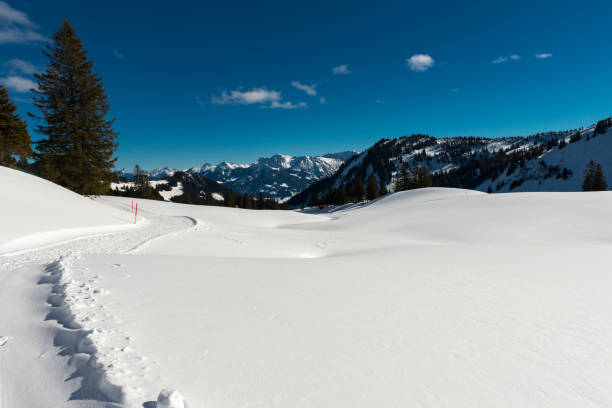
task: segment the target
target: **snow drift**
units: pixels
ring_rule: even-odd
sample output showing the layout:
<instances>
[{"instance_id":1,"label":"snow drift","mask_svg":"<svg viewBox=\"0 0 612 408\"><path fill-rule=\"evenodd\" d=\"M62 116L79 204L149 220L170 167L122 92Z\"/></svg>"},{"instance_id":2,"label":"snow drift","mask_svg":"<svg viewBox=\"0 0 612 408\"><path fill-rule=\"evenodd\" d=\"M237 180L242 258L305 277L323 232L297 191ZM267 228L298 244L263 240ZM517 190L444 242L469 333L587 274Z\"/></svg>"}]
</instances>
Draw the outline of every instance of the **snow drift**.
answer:
<instances>
[{"instance_id":1,"label":"snow drift","mask_svg":"<svg viewBox=\"0 0 612 408\"><path fill-rule=\"evenodd\" d=\"M103 233L131 227L134 219L126 212L100 204L96 200L84 197L41 178L26 173L0 166L0 200L2 204L0 238L0 254L51 244L86 235Z\"/></svg>"}]
</instances>

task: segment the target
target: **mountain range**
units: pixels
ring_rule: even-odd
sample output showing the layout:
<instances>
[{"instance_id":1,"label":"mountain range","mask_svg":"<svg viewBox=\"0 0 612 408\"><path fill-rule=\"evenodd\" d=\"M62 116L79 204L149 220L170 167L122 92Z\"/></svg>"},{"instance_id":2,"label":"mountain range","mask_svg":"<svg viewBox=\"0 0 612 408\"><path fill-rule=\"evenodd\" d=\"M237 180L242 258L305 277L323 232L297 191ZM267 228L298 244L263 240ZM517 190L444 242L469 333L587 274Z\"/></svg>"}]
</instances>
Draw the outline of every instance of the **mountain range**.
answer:
<instances>
[{"instance_id":1,"label":"mountain range","mask_svg":"<svg viewBox=\"0 0 612 408\"><path fill-rule=\"evenodd\" d=\"M187 180L196 180L198 185L208 179L208 186L213 181L239 193L247 193L253 196L263 195L284 202L317 181L333 175L344 162L358 153L354 150L317 156L294 156L279 154L268 157L263 157L250 164L238 164L230 162L222 162L216 165L209 163L183 170L174 169L166 167L158 168L149 172L150 179L156 181L170 180L169 186L175 184L177 173L186 173L195 177L180 176L183 187ZM131 173L123 173L124 178L131 179ZM215 192L220 191L216 187Z\"/></svg>"},{"instance_id":2,"label":"mountain range","mask_svg":"<svg viewBox=\"0 0 612 408\"><path fill-rule=\"evenodd\" d=\"M319 156L292 156L279 154L259 159L249 165L224 162L214 165L208 163L184 170L178 170L165 167L156 169L149 173L153 185L167 199L178 198L185 191L202 194L212 193L219 201L226 189L256 197L262 195L295 206L308 205L315 196L319 197L343 185L347 191L358 178L365 180L372 174L392 192L396 178L403 169L409 173L420 166L427 166L434 186L464 188L496 193L539 191L580 191L585 167L591 159L602 164L605 177L612 182L612 118L607 118L585 128L542 133L526 136L499 138L467 137L438 138L422 134L380 140L364 152L349 151ZM131 174L123 174L129 179Z\"/></svg>"},{"instance_id":3,"label":"mountain range","mask_svg":"<svg viewBox=\"0 0 612 408\"><path fill-rule=\"evenodd\" d=\"M321 196L330 190L345 186L346 190L359 177L364 181L373 172L380 183L384 183L392 191L395 179L404 166L409 172L419 166L426 166L431 173L434 186L472 189L493 193L537 191L580 191L583 180L583 173L589 161L593 160L603 165L605 177L612 182L612 118L607 118L589 127L563 131L540 133L525 137L491 138L471 137L438 138L420 134L392 139L382 139L370 148L348 159L334 175L316 182L289 200L289 204L294 206L307 205L315 195Z\"/></svg>"}]
</instances>

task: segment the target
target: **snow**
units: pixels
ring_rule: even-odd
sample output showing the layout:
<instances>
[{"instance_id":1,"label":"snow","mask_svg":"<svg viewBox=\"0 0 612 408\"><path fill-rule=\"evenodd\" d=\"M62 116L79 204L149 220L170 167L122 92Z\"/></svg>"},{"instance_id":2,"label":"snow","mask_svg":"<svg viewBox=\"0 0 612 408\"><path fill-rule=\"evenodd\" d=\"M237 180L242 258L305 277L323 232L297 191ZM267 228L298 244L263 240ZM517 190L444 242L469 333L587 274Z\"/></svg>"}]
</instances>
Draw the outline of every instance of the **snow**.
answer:
<instances>
[{"instance_id":1,"label":"snow","mask_svg":"<svg viewBox=\"0 0 612 408\"><path fill-rule=\"evenodd\" d=\"M45 180L22 172L4 167L0 167L0 182L2 198L2 219L0 231L0 255L21 250L25 248L38 247L87 235L106 233L118 229L133 228L125 224L134 220L129 214L101 204L97 200L81 196Z\"/></svg>"},{"instance_id":2,"label":"snow","mask_svg":"<svg viewBox=\"0 0 612 408\"><path fill-rule=\"evenodd\" d=\"M491 185L494 191L497 184L501 182L505 185L498 192L509 192L512 181L523 178L525 181L519 186L510 191L516 192L537 191L580 191L584 178L584 172L589 161L593 160L604 165L603 169L606 180L612 180L612 166L606 166L612 154L612 129L608 129L607 133L600 134L593 138L593 127L588 127L581 132L582 138L576 142L567 144L562 150L557 147L544 153L541 157L528 161L524 167L518 169L510 175L504 173L494 181L488 180L476 188L484 192ZM547 166L558 166L562 171L565 167L572 173L567 179L559 178L555 176L544 178L545 171L540 164L543 160ZM565 139L569 143L569 138Z\"/></svg>"},{"instance_id":3,"label":"snow","mask_svg":"<svg viewBox=\"0 0 612 408\"><path fill-rule=\"evenodd\" d=\"M160 185L164 185L168 184L168 180L150 180L149 183L153 188L155 188Z\"/></svg>"},{"instance_id":4,"label":"snow","mask_svg":"<svg viewBox=\"0 0 612 408\"><path fill-rule=\"evenodd\" d=\"M259 211L139 200L146 221L128 230L0 258L0 310L15 312L0 314L0 336L7 340L0 350L0 406L112 407L365 407L388 406L452 407L551 407L608 406L612 403L612 347L612 314L610 261L612 192L491 194L457 189L432 188L392 194L368 203L318 211ZM95 201L76 196L64 204L77 215L93 204L130 222L130 199L107 196ZM17 205L1 213L5 218L27 214ZM43 184L28 175L24 186L34 191ZM47 186L49 196L64 194L61 188ZM56 228L71 220L58 218ZM48 205L39 201L36 211Z\"/></svg>"},{"instance_id":5,"label":"snow","mask_svg":"<svg viewBox=\"0 0 612 408\"><path fill-rule=\"evenodd\" d=\"M177 182L177 185L172 187L171 190L162 190L158 191L165 201L169 201L174 197L179 196L183 194L183 187L181 182Z\"/></svg>"}]
</instances>

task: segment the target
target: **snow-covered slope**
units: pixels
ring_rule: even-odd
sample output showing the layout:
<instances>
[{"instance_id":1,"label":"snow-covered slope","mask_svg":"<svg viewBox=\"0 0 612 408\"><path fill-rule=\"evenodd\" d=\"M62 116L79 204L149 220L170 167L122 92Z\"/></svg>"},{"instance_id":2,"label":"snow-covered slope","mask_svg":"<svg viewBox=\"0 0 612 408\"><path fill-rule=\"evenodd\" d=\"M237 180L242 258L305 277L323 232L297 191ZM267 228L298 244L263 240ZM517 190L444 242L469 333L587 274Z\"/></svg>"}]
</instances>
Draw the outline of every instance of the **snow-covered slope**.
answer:
<instances>
[{"instance_id":1,"label":"snow-covered slope","mask_svg":"<svg viewBox=\"0 0 612 408\"><path fill-rule=\"evenodd\" d=\"M591 160L601 163L607 178L612 181L612 119L605 119L597 123L600 129L596 134L595 125L580 129L555 132L541 133L526 137L494 138L460 137L452 138L437 138L426 135L405 136L391 140L383 139L365 151L349 159L330 177L320 180L293 197L288 203L295 206L309 203L316 193L321 197L331 188L338 188L343 184L348 191L356 178L361 177L364 181L372 173L392 190L394 181L404 166L409 172L417 166L426 166L432 174L434 186L457 187L492 192L525 191L580 191L586 165Z\"/></svg>"},{"instance_id":2,"label":"snow-covered slope","mask_svg":"<svg viewBox=\"0 0 612 408\"><path fill-rule=\"evenodd\" d=\"M79 236L132 227L133 219L125 213L101 204L94 199L83 197L46 180L6 167L0 166L0 218L0 254L35 246L40 246Z\"/></svg>"},{"instance_id":3,"label":"snow-covered slope","mask_svg":"<svg viewBox=\"0 0 612 408\"><path fill-rule=\"evenodd\" d=\"M326 407L420 406L425 407L546 407L605 406L612 404L612 350L611 290L612 192L491 194L463 189L432 188L391 194L373 202L324 212L256 211L139 200L140 208L147 220L140 229L0 259L0 309L20 312L0 314L0 336L9 340L0 347L0 385L6 405L15 408L35 406L73 407L154 407L161 389L177 389L191 407L295 406ZM129 214L131 199L104 197L108 211ZM80 213L89 203L86 199L67 202L71 212Z\"/></svg>"},{"instance_id":4,"label":"snow-covered slope","mask_svg":"<svg viewBox=\"0 0 612 408\"><path fill-rule=\"evenodd\" d=\"M584 178L584 172L590 160L603 164L604 177L612 183L612 127L603 134L595 134L592 126L580 132L581 138L572 142L570 133L561 137L566 144L562 149L558 146L546 151L538 157L527 161L522 165L510 172L506 171L496 178L486 181L476 188L485 192L489 187L495 192L522 191L580 191Z\"/></svg>"}]
</instances>

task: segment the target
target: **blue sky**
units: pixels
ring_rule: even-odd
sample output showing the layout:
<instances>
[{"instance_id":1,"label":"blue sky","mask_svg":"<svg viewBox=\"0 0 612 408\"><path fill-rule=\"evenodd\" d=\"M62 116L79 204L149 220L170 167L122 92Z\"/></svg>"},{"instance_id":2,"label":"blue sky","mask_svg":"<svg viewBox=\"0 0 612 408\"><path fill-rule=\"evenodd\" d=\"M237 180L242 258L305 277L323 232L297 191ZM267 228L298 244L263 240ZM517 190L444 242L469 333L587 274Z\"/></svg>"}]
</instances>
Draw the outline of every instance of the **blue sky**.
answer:
<instances>
[{"instance_id":1,"label":"blue sky","mask_svg":"<svg viewBox=\"0 0 612 408\"><path fill-rule=\"evenodd\" d=\"M324 1L294 2L248 1L200 2L25 0L0 0L0 80L7 85L23 116L34 111L27 88L32 72L46 65L40 49L66 17L82 38L97 71L104 79L119 135L118 167L132 168L136 162L145 168L167 166L180 168L220 161L248 162L276 153L303 155L367 148L379 139L424 132L439 137L468 135L498 137L566 129L590 124L612 113L612 4L608 1L438 1L358 2Z\"/></svg>"}]
</instances>

